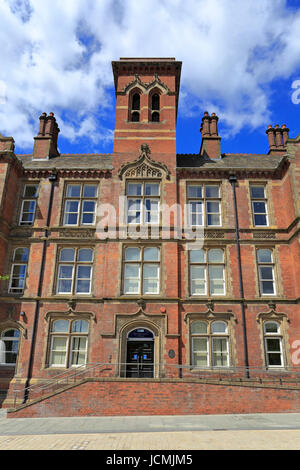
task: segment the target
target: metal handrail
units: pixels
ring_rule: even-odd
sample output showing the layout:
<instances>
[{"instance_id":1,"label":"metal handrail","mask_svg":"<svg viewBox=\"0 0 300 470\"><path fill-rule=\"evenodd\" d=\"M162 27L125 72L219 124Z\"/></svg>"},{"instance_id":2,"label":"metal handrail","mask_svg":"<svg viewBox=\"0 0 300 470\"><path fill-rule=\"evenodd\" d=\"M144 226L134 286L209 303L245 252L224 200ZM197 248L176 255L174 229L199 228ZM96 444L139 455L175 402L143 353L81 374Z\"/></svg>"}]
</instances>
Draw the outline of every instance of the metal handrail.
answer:
<instances>
[{"instance_id":1,"label":"metal handrail","mask_svg":"<svg viewBox=\"0 0 300 470\"><path fill-rule=\"evenodd\" d=\"M102 363L92 363L88 364L82 365L73 369L69 369L61 373L51 377L47 378L47 383L31 385L23 389L14 389L14 403L16 403L17 395L18 393L22 393L26 392L28 396L33 393L46 390L48 388L53 388L54 384L58 385L61 381L64 385L68 385L72 380L74 384L76 380L81 374L85 374L99 366L105 366L108 364Z\"/></svg>"},{"instance_id":2,"label":"metal handrail","mask_svg":"<svg viewBox=\"0 0 300 470\"><path fill-rule=\"evenodd\" d=\"M150 378L175 378L175 371L178 378L203 378L207 379L209 375L214 380L218 378L221 380L227 379L239 381L244 380L248 382L277 382L281 383L291 382L296 383L300 382L300 367L295 366L293 367L264 368L236 366L216 367L211 367L201 368L191 365L165 364L149 363L148 366L153 366L153 370L159 371L158 377L154 375ZM110 370L115 369L115 376L120 376L120 370L126 370L128 364L132 365L132 363L90 363L66 370L59 374L47 378L47 382L42 384L35 384L22 389L14 389L14 403L16 406L17 394L26 392L28 397L30 393L35 399L40 391L40 396L44 396L46 389L52 389L59 386L63 387L73 383L74 384L83 377L94 378L96 371L100 372L103 367L103 372L109 368Z\"/></svg>"}]
</instances>

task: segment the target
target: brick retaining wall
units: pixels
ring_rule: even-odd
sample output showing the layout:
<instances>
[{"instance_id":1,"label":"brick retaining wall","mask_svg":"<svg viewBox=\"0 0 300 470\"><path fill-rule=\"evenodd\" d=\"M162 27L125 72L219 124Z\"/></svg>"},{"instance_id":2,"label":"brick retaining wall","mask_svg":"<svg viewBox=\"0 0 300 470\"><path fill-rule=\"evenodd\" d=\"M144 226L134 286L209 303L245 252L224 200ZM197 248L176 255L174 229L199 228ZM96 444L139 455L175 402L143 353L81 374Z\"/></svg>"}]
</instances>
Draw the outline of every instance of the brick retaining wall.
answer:
<instances>
[{"instance_id":1,"label":"brick retaining wall","mask_svg":"<svg viewBox=\"0 0 300 470\"><path fill-rule=\"evenodd\" d=\"M9 412L7 416L12 418L23 417L70 417L74 416L165 415L214 414L293 412L300 412L300 390L276 387L272 388L252 386L207 384L197 383L153 381L149 382L126 381L87 382L64 392L15 412Z\"/></svg>"}]
</instances>

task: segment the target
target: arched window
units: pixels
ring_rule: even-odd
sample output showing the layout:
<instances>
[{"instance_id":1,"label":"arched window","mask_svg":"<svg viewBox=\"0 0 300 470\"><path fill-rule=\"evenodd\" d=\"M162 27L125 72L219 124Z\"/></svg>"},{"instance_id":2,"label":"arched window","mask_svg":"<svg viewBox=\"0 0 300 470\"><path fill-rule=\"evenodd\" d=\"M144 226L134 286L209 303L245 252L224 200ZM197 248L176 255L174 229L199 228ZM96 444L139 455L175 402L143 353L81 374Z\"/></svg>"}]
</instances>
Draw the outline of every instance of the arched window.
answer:
<instances>
[{"instance_id":1,"label":"arched window","mask_svg":"<svg viewBox=\"0 0 300 470\"><path fill-rule=\"evenodd\" d=\"M139 122L140 120L140 95L138 92L134 92L131 96L129 100L130 105L129 106L129 121L135 122Z\"/></svg>"},{"instance_id":2,"label":"arched window","mask_svg":"<svg viewBox=\"0 0 300 470\"><path fill-rule=\"evenodd\" d=\"M137 93L135 93L132 98L132 110L138 110L139 112L140 108L140 95Z\"/></svg>"},{"instance_id":3,"label":"arched window","mask_svg":"<svg viewBox=\"0 0 300 470\"><path fill-rule=\"evenodd\" d=\"M159 94L156 93L152 95L152 111L157 110L159 111L160 109L160 99Z\"/></svg>"},{"instance_id":4,"label":"arched window","mask_svg":"<svg viewBox=\"0 0 300 470\"><path fill-rule=\"evenodd\" d=\"M159 122L160 120L160 96L158 93L154 93L150 98L150 113L149 120L153 122Z\"/></svg>"},{"instance_id":5,"label":"arched window","mask_svg":"<svg viewBox=\"0 0 300 470\"><path fill-rule=\"evenodd\" d=\"M191 325L192 351L192 362L193 366L206 368L207 367L229 367L229 345L228 324L224 321L214 321L210 322L202 321L194 321Z\"/></svg>"},{"instance_id":6,"label":"arched window","mask_svg":"<svg viewBox=\"0 0 300 470\"><path fill-rule=\"evenodd\" d=\"M19 346L20 332L16 329L11 329L3 331L0 335L0 364L12 365L16 364Z\"/></svg>"},{"instance_id":7,"label":"arched window","mask_svg":"<svg viewBox=\"0 0 300 470\"><path fill-rule=\"evenodd\" d=\"M147 329L143 328L138 328L134 330L133 330L128 333L128 339L131 340L145 339L146 338L147 340L152 339L154 339L154 335L153 332Z\"/></svg>"}]
</instances>

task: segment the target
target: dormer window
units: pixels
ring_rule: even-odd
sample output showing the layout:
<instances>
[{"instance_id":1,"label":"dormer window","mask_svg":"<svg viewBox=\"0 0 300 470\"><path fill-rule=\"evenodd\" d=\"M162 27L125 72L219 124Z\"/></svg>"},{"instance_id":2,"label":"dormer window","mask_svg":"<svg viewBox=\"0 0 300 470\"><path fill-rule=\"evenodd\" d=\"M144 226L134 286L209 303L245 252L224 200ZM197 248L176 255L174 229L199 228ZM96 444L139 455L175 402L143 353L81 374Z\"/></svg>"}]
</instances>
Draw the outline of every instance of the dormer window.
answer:
<instances>
[{"instance_id":1,"label":"dormer window","mask_svg":"<svg viewBox=\"0 0 300 470\"><path fill-rule=\"evenodd\" d=\"M140 120L140 94L136 92L132 96L131 107L129 116L129 120L133 122L139 122Z\"/></svg>"},{"instance_id":2,"label":"dormer window","mask_svg":"<svg viewBox=\"0 0 300 470\"><path fill-rule=\"evenodd\" d=\"M150 117L149 117L151 122L160 122L160 95L157 93L155 93L151 96L150 101Z\"/></svg>"}]
</instances>

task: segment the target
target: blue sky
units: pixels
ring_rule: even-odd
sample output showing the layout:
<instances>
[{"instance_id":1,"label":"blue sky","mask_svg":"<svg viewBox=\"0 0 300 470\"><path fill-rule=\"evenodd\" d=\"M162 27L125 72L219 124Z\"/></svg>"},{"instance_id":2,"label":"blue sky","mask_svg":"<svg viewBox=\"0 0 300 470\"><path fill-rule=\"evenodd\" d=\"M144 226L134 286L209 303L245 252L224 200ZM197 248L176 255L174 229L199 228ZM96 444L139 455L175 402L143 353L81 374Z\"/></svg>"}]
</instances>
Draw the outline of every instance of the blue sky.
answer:
<instances>
[{"instance_id":1,"label":"blue sky","mask_svg":"<svg viewBox=\"0 0 300 470\"><path fill-rule=\"evenodd\" d=\"M61 153L112 153L115 102L111 61L124 57L174 57L183 63L177 127L177 153L198 153L200 146L200 126L203 111L216 112L219 117L219 132L222 138L222 152L266 153L268 148L265 130L269 124L287 124L292 138L300 134L300 0L184 0L63 0L0 0L0 39L2 46L0 52L0 134L14 136L17 153L31 153L34 137L37 133L40 113L54 111L60 127L59 148Z\"/></svg>"}]
</instances>

